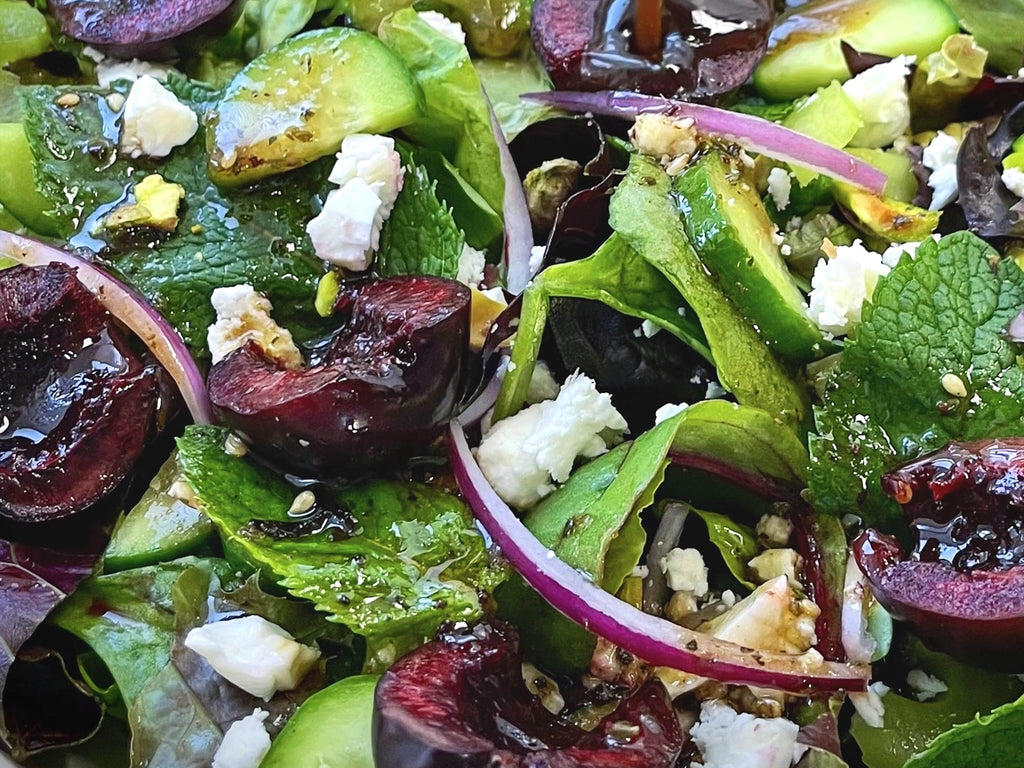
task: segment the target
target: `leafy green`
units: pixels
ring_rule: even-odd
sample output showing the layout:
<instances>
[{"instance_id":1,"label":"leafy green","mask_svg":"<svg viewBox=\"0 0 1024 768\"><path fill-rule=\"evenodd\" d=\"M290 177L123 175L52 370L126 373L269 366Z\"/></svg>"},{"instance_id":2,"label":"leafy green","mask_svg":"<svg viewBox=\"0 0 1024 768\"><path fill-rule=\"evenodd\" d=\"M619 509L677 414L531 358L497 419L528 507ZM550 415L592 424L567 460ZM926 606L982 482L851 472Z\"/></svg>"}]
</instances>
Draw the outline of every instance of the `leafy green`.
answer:
<instances>
[{"instance_id":1,"label":"leafy green","mask_svg":"<svg viewBox=\"0 0 1024 768\"><path fill-rule=\"evenodd\" d=\"M939 753L944 752L945 739L952 734L960 733L979 740L973 743L974 750L980 754L985 747L987 728L976 731L972 737L968 731L950 730L955 725L970 723L965 729L973 729L975 718L1016 699L1024 692L1024 685L1013 676L967 666L946 655L927 650L919 641L911 639L894 652L896 669L900 671L901 679L892 681L894 685L903 683L907 669L920 669L944 682L950 690L925 703L891 692L882 699L885 707L884 729L871 728L856 714L850 730L863 754L863 761L868 768L902 768L905 764L916 768L950 766L965 768L969 766L1010 766L1005 757L990 753L977 760L943 761L944 755L933 764L926 757L910 760L918 753L931 754L929 747L938 736ZM1019 743L1019 736L1012 743Z\"/></svg>"},{"instance_id":2,"label":"leafy green","mask_svg":"<svg viewBox=\"0 0 1024 768\"><path fill-rule=\"evenodd\" d=\"M741 403L757 407L794 425L801 424L808 415L807 396L792 376L771 353L754 328L724 294L700 260L685 233L678 206L674 200L669 177L656 163L639 155L633 155L625 177L611 198L610 225L644 258L664 274L698 316L708 341L720 382Z\"/></svg>"},{"instance_id":3,"label":"leafy green","mask_svg":"<svg viewBox=\"0 0 1024 768\"><path fill-rule=\"evenodd\" d=\"M36 178L39 191L51 204L59 230L74 245L102 251L109 266L141 292L176 328L198 356L206 356L206 329L216 319L208 298L216 287L248 283L268 295L275 307L275 318L302 341L320 330L313 307L316 284L323 269L313 257L304 226L314 213L314 196L325 187L330 167L329 159L261 183L258 188L220 192L206 174L206 155L202 131L162 162L111 154L119 141L115 115L106 100L107 91L86 87L77 88L38 86L22 90L25 126L36 162ZM180 226L170 237L150 245L101 240L103 217L128 196L133 185L150 173L159 173L168 181L180 184L187 190ZM201 116L211 107L220 92L202 84L171 77L169 87ZM81 103L67 111L55 106L58 95L70 91L78 95Z\"/></svg>"},{"instance_id":4,"label":"leafy green","mask_svg":"<svg viewBox=\"0 0 1024 768\"><path fill-rule=\"evenodd\" d=\"M1024 371L1018 358L1018 348L1002 332L1024 304L1024 273L1010 260L993 265L998 256L990 246L965 231L922 245L914 259L905 256L889 275L880 280L855 338L847 343L840 368L827 385L823 407L816 412L817 436L812 437L809 485L817 509L837 516L858 510L868 525L898 531L903 521L897 505L882 492L879 478L890 469L957 439L970 440L1018 434L1024 425ZM941 382L948 373L961 378L969 393L965 399L947 393Z\"/></svg>"},{"instance_id":5,"label":"leafy green","mask_svg":"<svg viewBox=\"0 0 1024 768\"><path fill-rule=\"evenodd\" d=\"M247 3L247 13L249 5L256 5L259 15L258 30L258 53L263 53L289 37L303 30L310 21L317 9L317 0L260 0L256 3Z\"/></svg>"},{"instance_id":6,"label":"leafy green","mask_svg":"<svg viewBox=\"0 0 1024 768\"><path fill-rule=\"evenodd\" d=\"M432 181L425 168L415 163L406 163L403 188L397 199L392 213L382 233L380 247L376 260L376 271L383 276L426 274L452 278L456 277L465 237L456 224L451 211L438 199L437 182Z\"/></svg>"},{"instance_id":7,"label":"leafy green","mask_svg":"<svg viewBox=\"0 0 1024 768\"><path fill-rule=\"evenodd\" d=\"M684 410L672 448L674 453L698 453L704 457L743 471L754 477L770 478L795 487L801 487L806 479L807 451L803 443L793 432L763 410L722 400L709 400L697 403Z\"/></svg>"},{"instance_id":8,"label":"leafy green","mask_svg":"<svg viewBox=\"0 0 1024 768\"><path fill-rule=\"evenodd\" d=\"M961 26L975 37L979 45L989 51L989 62L1005 73L1015 74L1021 66L1024 47L1024 0L948 0L948 4L958 18Z\"/></svg>"},{"instance_id":9,"label":"leafy green","mask_svg":"<svg viewBox=\"0 0 1024 768\"><path fill-rule=\"evenodd\" d=\"M970 765L997 766L1001 768L1021 768L1024 764L1024 754L1020 749L1020 735L1024 725L1024 697L995 710L989 715L958 726L936 738L924 753L916 756L907 762L905 768L963 768Z\"/></svg>"},{"instance_id":10,"label":"leafy green","mask_svg":"<svg viewBox=\"0 0 1024 768\"><path fill-rule=\"evenodd\" d=\"M206 622L212 610L262 615L309 644L326 640L336 645L350 638L341 627L331 625L310 605L264 594L252 580L234 588L229 582L233 569L223 560L188 558L88 579L54 615L54 623L85 641L109 672L119 692L105 690L105 699L122 699L127 708L127 718L132 732L131 763L140 768L207 768L221 740L222 732L233 721L251 712L258 700L225 681L199 657L183 649L183 641L189 630ZM302 700L324 683L321 671L312 672L297 691L279 694L261 705L282 719L290 715ZM102 675L95 661L89 665L89 678Z\"/></svg>"},{"instance_id":11,"label":"leafy green","mask_svg":"<svg viewBox=\"0 0 1024 768\"><path fill-rule=\"evenodd\" d=\"M414 140L444 153L496 212L503 209L504 181L498 147L492 131L490 110L477 75L465 46L449 38L423 21L413 9L405 8L384 19L377 34L406 64L422 89L426 104L425 116L402 130Z\"/></svg>"},{"instance_id":12,"label":"leafy green","mask_svg":"<svg viewBox=\"0 0 1024 768\"><path fill-rule=\"evenodd\" d=\"M504 133L510 141L529 125L555 115L559 112L549 105L522 99L521 94L548 91L552 88L551 82L542 64L531 47L521 56L508 59L483 59L475 62L475 66Z\"/></svg>"},{"instance_id":13,"label":"leafy green","mask_svg":"<svg viewBox=\"0 0 1024 768\"><path fill-rule=\"evenodd\" d=\"M192 426L178 442L182 468L209 517L217 524L229 560L239 566L246 566L281 584L294 596L309 599L332 620L348 626L355 633L371 637L428 636L445 620L474 621L482 612L477 590L491 591L505 576L504 570L494 564L465 504L454 496L425 485L378 481L346 489L339 494L339 501L351 510L361 529L357 535L335 542L329 533L281 541L251 532L249 523L256 519L285 522L296 491L288 482L224 452L225 429Z\"/></svg>"},{"instance_id":14,"label":"leafy green","mask_svg":"<svg viewBox=\"0 0 1024 768\"><path fill-rule=\"evenodd\" d=\"M749 527L735 521L723 514L693 509L694 513L698 515L706 525L711 543L717 548L730 572L742 585L752 590L756 585L748 579L747 563L756 556L759 550L755 534Z\"/></svg>"},{"instance_id":15,"label":"leafy green","mask_svg":"<svg viewBox=\"0 0 1024 768\"><path fill-rule=\"evenodd\" d=\"M450 209L456 225L464 232L466 243L482 251L492 246L500 247L504 229L501 217L462 176L458 170L439 151L398 141L398 148L405 163L413 162L423 167L430 178L436 182L436 193L439 200Z\"/></svg>"},{"instance_id":16,"label":"leafy green","mask_svg":"<svg viewBox=\"0 0 1024 768\"><path fill-rule=\"evenodd\" d=\"M800 102L781 122L784 126L834 147L843 148L852 140L863 124L863 118L859 107L846 93L838 81L833 81L829 86L818 89L814 95ZM793 175L800 184L805 186L819 175L802 166L793 166L792 171Z\"/></svg>"},{"instance_id":17,"label":"leafy green","mask_svg":"<svg viewBox=\"0 0 1024 768\"><path fill-rule=\"evenodd\" d=\"M503 380L495 410L495 421L516 413L525 401L546 325L550 298L557 296L597 300L622 313L647 320L676 336L703 355L709 355L702 331L673 285L628 245L624 239L613 235L592 257L550 267L534 278L523 294L523 303L510 368Z\"/></svg>"}]
</instances>

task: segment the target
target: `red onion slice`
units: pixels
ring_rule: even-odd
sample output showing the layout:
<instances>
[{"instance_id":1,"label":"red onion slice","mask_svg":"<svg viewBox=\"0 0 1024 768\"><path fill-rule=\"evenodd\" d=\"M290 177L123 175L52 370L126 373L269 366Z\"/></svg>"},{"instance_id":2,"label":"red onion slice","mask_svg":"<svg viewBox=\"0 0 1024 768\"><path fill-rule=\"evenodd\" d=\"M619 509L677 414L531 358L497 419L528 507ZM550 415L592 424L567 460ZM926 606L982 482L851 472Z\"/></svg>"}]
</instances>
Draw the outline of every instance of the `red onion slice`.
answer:
<instances>
[{"instance_id":1,"label":"red onion slice","mask_svg":"<svg viewBox=\"0 0 1024 768\"><path fill-rule=\"evenodd\" d=\"M599 588L541 544L497 495L485 478L474 459L459 421L452 421L449 428L449 455L460 490L488 534L523 578L554 607L570 619L651 664L671 667L692 674L725 682L774 688L794 692L847 690L865 691L870 667L821 661L804 656L770 653L747 649L674 624L641 611Z\"/></svg>"},{"instance_id":2,"label":"red onion slice","mask_svg":"<svg viewBox=\"0 0 1024 768\"><path fill-rule=\"evenodd\" d=\"M803 166L828 177L866 189L876 194L882 194L887 180L887 175L861 160L833 147L759 117L667 98L622 91L584 92L557 91L526 94L522 97L546 103L571 111L592 113L624 118L633 118L642 113L662 113L673 117L692 118L699 132L734 141L746 149L791 164Z\"/></svg>"},{"instance_id":3,"label":"red onion slice","mask_svg":"<svg viewBox=\"0 0 1024 768\"><path fill-rule=\"evenodd\" d=\"M1012 342L1020 343L1024 342L1024 309L1010 323L1005 331L1007 336Z\"/></svg>"},{"instance_id":4,"label":"red onion slice","mask_svg":"<svg viewBox=\"0 0 1024 768\"><path fill-rule=\"evenodd\" d=\"M173 378L195 422L200 424L211 423L211 409L203 378L188 349L173 327L150 305L138 294L90 262L31 239L0 231L0 255L8 256L27 266L40 266L52 263L60 263L77 269L77 277L121 323L133 331L146 345L157 360Z\"/></svg>"},{"instance_id":5,"label":"red onion slice","mask_svg":"<svg viewBox=\"0 0 1024 768\"><path fill-rule=\"evenodd\" d=\"M506 139L492 107L490 107L493 134L499 150L502 170L505 182L503 213L505 231L504 256L506 271L506 289L515 296L522 292L533 275L530 265L530 258L533 245L533 232L526 200L524 189Z\"/></svg>"}]
</instances>

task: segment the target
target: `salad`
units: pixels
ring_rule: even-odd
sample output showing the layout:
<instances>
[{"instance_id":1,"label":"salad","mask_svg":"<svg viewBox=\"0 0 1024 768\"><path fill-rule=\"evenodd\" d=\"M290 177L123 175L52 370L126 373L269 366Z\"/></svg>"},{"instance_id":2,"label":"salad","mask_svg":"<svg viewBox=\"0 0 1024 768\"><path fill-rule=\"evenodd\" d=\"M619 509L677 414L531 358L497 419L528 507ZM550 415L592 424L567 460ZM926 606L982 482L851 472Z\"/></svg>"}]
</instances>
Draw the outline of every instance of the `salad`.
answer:
<instances>
[{"instance_id":1,"label":"salad","mask_svg":"<svg viewBox=\"0 0 1024 768\"><path fill-rule=\"evenodd\" d=\"M448 0L0 0L0 763L147 768L517 768L904 768L1024 765L1024 686L1024 4L1017 0L811 0Z\"/></svg>"}]
</instances>

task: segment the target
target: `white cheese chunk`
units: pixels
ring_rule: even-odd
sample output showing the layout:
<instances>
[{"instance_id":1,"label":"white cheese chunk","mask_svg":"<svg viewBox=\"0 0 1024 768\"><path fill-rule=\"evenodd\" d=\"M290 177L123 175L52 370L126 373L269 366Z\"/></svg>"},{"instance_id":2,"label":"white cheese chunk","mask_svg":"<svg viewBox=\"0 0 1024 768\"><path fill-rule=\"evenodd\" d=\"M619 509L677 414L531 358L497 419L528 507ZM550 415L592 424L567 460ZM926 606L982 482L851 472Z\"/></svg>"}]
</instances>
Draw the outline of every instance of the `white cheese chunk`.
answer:
<instances>
[{"instance_id":1,"label":"white cheese chunk","mask_svg":"<svg viewBox=\"0 0 1024 768\"><path fill-rule=\"evenodd\" d=\"M418 13L419 18L437 31L449 38L461 44L465 44L466 40L466 36L465 32L460 24L451 20L446 16L436 11L424 11Z\"/></svg>"},{"instance_id":2,"label":"white cheese chunk","mask_svg":"<svg viewBox=\"0 0 1024 768\"><path fill-rule=\"evenodd\" d=\"M800 727L785 718L759 718L747 713L738 713L727 705L717 702L704 702L701 709L700 720L692 727L691 735L703 758L703 768L791 768L799 749L796 741Z\"/></svg>"},{"instance_id":3,"label":"white cheese chunk","mask_svg":"<svg viewBox=\"0 0 1024 768\"><path fill-rule=\"evenodd\" d=\"M122 149L133 157L146 156L161 158L167 156L176 147L186 144L198 131L198 118L190 108L179 101L175 95L150 75L145 75L136 80L125 102L123 116Z\"/></svg>"},{"instance_id":4,"label":"white cheese chunk","mask_svg":"<svg viewBox=\"0 0 1024 768\"><path fill-rule=\"evenodd\" d=\"M252 340L270 358L286 368L298 368L302 363L302 358L290 332L277 324L271 317L272 303L248 284L218 288L213 291L211 302L217 314L217 321L209 327L207 336L208 346L215 364Z\"/></svg>"},{"instance_id":5,"label":"white cheese chunk","mask_svg":"<svg viewBox=\"0 0 1024 768\"><path fill-rule=\"evenodd\" d=\"M673 548L660 560L660 566L666 577L667 584L673 591L690 593L697 597L702 597L708 593L708 569L701 554L697 549L687 548Z\"/></svg>"},{"instance_id":6,"label":"white cheese chunk","mask_svg":"<svg viewBox=\"0 0 1024 768\"><path fill-rule=\"evenodd\" d=\"M875 65L847 81L842 86L844 92L860 110L863 123L850 142L850 146L878 148L889 146L909 129L911 119L907 83L909 69L915 58L910 56L898 56L889 61Z\"/></svg>"},{"instance_id":7,"label":"white cheese chunk","mask_svg":"<svg viewBox=\"0 0 1024 768\"><path fill-rule=\"evenodd\" d=\"M958 194L957 159L959 144L956 138L940 130L924 150L921 163L931 171L927 183L933 191L932 198L929 208L933 210L941 210L956 199Z\"/></svg>"},{"instance_id":8,"label":"white cheese chunk","mask_svg":"<svg viewBox=\"0 0 1024 768\"><path fill-rule=\"evenodd\" d=\"M260 763L269 751L271 746L271 739L264 725L269 714L266 710L256 709L252 714L233 723L225 734L219 747L213 757L212 768L259 768Z\"/></svg>"},{"instance_id":9,"label":"white cheese chunk","mask_svg":"<svg viewBox=\"0 0 1024 768\"><path fill-rule=\"evenodd\" d=\"M524 509L530 508L555 489L554 483L564 482L569 476L577 457L595 457L607 451L608 446L601 433L607 430L620 433L628 427L626 421L613 406L609 395L598 391L593 380L577 372L566 379L556 398L535 404L499 422L488 431L477 450L477 457L482 471L501 498L511 505Z\"/></svg>"},{"instance_id":10,"label":"white cheese chunk","mask_svg":"<svg viewBox=\"0 0 1024 768\"><path fill-rule=\"evenodd\" d=\"M819 260L812 276L812 288L809 298L809 313L820 329L835 336L847 335L861 321L863 304L870 299L880 277L888 274L891 268L883 262L881 255L867 250L859 240L849 246L835 246L835 258Z\"/></svg>"},{"instance_id":11,"label":"white cheese chunk","mask_svg":"<svg viewBox=\"0 0 1024 768\"><path fill-rule=\"evenodd\" d=\"M317 649L298 643L287 631L259 616L249 615L240 618L214 622L191 630L186 637L185 646L203 657L216 672L233 684L252 695L268 700L278 691L293 690L316 664L320 654Z\"/></svg>"}]
</instances>

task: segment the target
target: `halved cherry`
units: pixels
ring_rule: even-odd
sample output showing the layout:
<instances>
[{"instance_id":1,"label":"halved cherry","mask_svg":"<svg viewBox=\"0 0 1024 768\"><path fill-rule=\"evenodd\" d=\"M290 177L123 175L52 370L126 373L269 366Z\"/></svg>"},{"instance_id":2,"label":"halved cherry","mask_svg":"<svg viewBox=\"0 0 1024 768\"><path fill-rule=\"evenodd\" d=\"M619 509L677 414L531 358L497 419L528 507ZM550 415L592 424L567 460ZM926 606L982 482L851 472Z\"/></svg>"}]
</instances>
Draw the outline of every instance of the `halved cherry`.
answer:
<instances>
[{"instance_id":1,"label":"halved cherry","mask_svg":"<svg viewBox=\"0 0 1024 768\"><path fill-rule=\"evenodd\" d=\"M396 663L382 678L376 691L373 732L375 762L379 765L409 768L669 768L674 765L685 741L665 687L656 680L645 683L588 733L547 710L524 682L517 637L511 628L482 626L468 633L428 643Z\"/></svg>"},{"instance_id":2,"label":"halved cherry","mask_svg":"<svg viewBox=\"0 0 1024 768\"><path fill-rule=\"evenodd\" d=\"M266 357L252 342L213 365L207 384L217 418L239 431L255 447L283 466L328 476L355 472L394 456L414 454L438 437L455 410L460 390L460 375L468 341L470 291L458 282L441 278L416 276L360 281L340 293L336 308L349 322L325 344L305 368L287 370Z\"/></svg>"}]
</instances>

